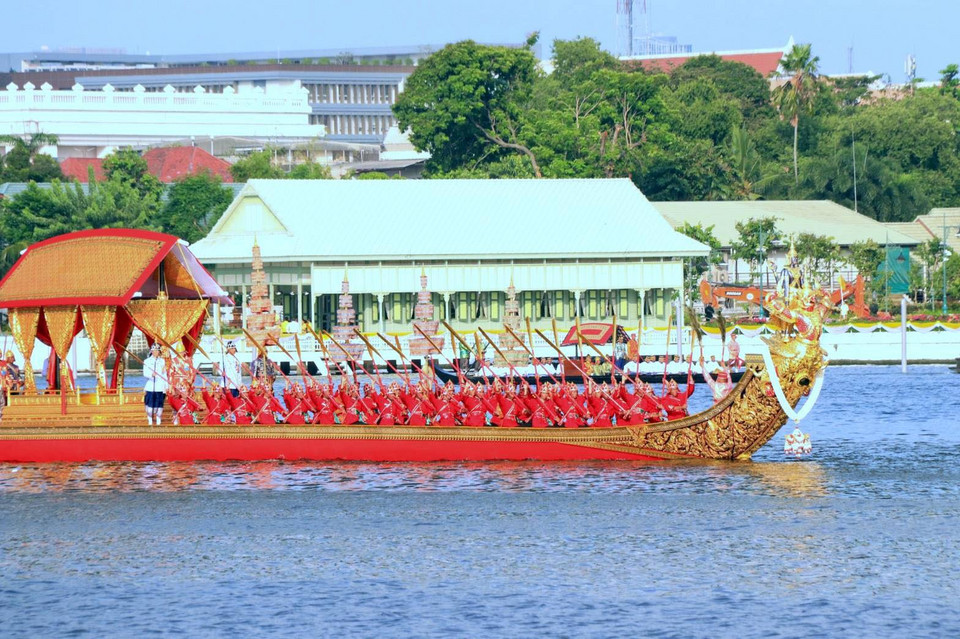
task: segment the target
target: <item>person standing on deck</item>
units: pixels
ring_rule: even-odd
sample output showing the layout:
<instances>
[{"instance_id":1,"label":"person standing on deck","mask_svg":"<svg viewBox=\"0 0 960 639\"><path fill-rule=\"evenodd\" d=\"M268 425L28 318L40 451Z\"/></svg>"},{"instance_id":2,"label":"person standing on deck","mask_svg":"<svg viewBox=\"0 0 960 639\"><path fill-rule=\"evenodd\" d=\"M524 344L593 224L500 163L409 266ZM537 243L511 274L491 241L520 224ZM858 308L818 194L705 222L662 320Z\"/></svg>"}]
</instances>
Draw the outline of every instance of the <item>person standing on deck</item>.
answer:
<instances>
[{"instance_id":1,"label":"person standing on deck","mask_svg":"<svg viewBox=\"0 0 960 639\"><path fill-rule=\"evenodd\" d=\"M143 374L146 379L145 388L145 403L148 425L160 425L168 385L167 378L166 362L161 355L161 346L155 342L151 347L149 357L144 361Z\"/></svg>"},{"instance_id":2,"label":"person standing on deck","mask_svg":"<svg viewBox=\"0 0 960 639\"><path fill-rule=\"evenodd\" d=\"M226 352L223 356L222 363L222 370L219 372L223 379L223 387L234 397L239 397L239 390L242 385L242 365L237 355L237 348L234 341L229 341L226 345Z\"/></svg>"}]
</instances>

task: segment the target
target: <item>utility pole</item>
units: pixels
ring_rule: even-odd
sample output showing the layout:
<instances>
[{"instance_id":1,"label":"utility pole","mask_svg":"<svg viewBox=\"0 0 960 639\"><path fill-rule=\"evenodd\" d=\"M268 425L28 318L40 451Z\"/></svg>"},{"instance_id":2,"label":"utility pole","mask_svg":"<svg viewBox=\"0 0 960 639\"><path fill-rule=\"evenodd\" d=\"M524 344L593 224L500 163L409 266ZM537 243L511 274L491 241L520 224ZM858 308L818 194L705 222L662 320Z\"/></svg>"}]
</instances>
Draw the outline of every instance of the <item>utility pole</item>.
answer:
<instances>
[{"instance_id":1,"label":"utility pole","mask_svg":"<svg viewBox=\"0 0 960 639\"><path fill-rule=\"evenodd\" d=\"M943 210L943 235L942 258L943 282L943 288L942 311L943 315L947 315L948 310L947 305L947 259L949 255L947 248L946 207Z\"/></svg>"}]
</instances>

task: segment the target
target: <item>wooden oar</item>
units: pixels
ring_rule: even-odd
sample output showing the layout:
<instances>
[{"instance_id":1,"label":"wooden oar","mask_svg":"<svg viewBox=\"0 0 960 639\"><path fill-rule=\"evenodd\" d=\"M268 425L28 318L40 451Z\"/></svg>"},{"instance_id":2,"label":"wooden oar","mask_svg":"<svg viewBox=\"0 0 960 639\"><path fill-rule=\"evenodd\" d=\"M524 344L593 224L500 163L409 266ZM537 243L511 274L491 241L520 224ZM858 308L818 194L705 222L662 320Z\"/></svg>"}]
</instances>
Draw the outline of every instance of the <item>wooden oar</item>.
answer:
<instances>
[{"instance_id":1,"label":"wooden oar","mask_svg":"<svg viewBox=\"0 0 960 639\"><path fill-rule=\"evenodd\" d=\"M330 355L326 347L323 337L316 332L309 323L306 326L308 330L318 343L327 361L328 384L331 389L333 388L333 382L331 373L330 362L333 362L344 380L348 378L339 362L335 361Z\"/></svg>"},{"instance_id":2,"label":"wooden oar","mask_svg":"<svg viewBox=\"0 0 960 639\"><path fill-rule=\"evenodd\" d=\"M469 353L473 355L483 378L485 383L488 384L484 370L485 363L483 362L482 351L475 351L457 331L445 321L441 319L441 322L449 331L454 339L465 347Z\"/></svg>"},{"instance_id":3,"label":"wooden oar","mask_svg":"<svg viewBox=\"0 0 960 639\"><path fill-rule=\"evenodd\" d=\"M532 350L525 345L516 334L508 325L504 324L504 328L516 339L527 352L531 356L531 360L536 359ZM559 384L558 380L545 368L544 370L555 384ZM540 391L539 373L536 373L537 377L537 390ZM528 327L530 326L528 317L527 322ZM535 371L538 369L534 366ZM532 338L531 343L532 345Z\"/></svg>"},{"instance_id":4,"label":"wooden oar","mask_svg":"<svg viewBox=\"0 0 960 639\"><path fill-rule=\"evenodd\" d=\"M560 342L558 335L556 319L552 318L551 322L554 339L555 343L559 344ZM560 360L561 366L561 379L564 385L566 384L565 371L565 367L562 363L562 360Z\"/></svg>"},{"instance_id":5,"label":"wooden oar","mask_svg":"<svg viewBox=\"0 0 960 639\"><path fill-rule=\"evenodd\" d=\"M581 339L587 343L590 347L593 350L608 363L611 365L612 377L613 379L614 372L619 371L621 375L629 379L629 375L624 372L621 368L617 366L613 360L605 355L592 341L580 335ZM636 389L637 384L636 380L632 380ZM578 333L579 335L579 328Z\"/></svg>"},{"instance_id":6,"label":"wooden oar","mask_svg":"<svg viewBox=\"0 0 960 639\"><path fill-rule=\"evenodd\" d=\"M251 333L246 329L241 329L246 336L254 345L260 353L263 359L263 368L262 372L265 379L267 376L267 365L270 360L269 359L265 346L261 345ZM276 369L284 379L286 381L292 385L292 382L287 375L283 373L283 372L278 365ZM252 371L251 369L251 376L253 379Z\"/></svg>"},{"instance_id":7,"label":"wooden oar","mask_svg":"<svg viewBox=\"0 0 960 639\"><path fill-rule=\"evenodd\" d=\"M397 345L395 345L383 335L377 332L377 336L381 338L388 346L398 354L406 367L408 361L410 365L422 378L424 375L422 369L406 357L399 345L399 339Z\"/></svg>"},{"instance_id":8,"label":"wooden oar","mask_svg":"<svg viewBox=\"0 0 960 639\"><path fill-rule=\"evenodd\" d=\"M536 333L542 337L558 354L562 358L567 361L579 371L583 377L585 384L589 376L562 352L562 350L545 336L539 329L535 329ZM626 408L606 391L601 387L599 387L601 391L616 407L622 411L626 411Z\"/></svg>"},{"instance_id":9,"label":"wooden oar","mask_svg":"<svg viewBox=\"0 0 960 639\"><path fill-rule=\"evenodd\" d=\"M518 373L515 368L509 360L493 341L487 333L480 327L478 327L478 331L484 336L489 344L493 347L495 351L507 364L513 375L517 377L518 382L525 379Z\"/></svg>"},{"instance_id":10,"label":"wooden oar","mask_svg":"<svg viewBox=\"0 0 960 639\"><path fill-rule=\"evenodd\" d=\"M418 326L414 323L414 328L430 343L431 347L437 351L457 372L458 376L458 381L462 388L463 384L463 380L458 367L443 353L441 348ZM434 370L434 376L436 375Z\"/></svg>"},{"instance_id":11,"label":"wooden oar","mask_svg":"<svg viewBox=\"0 0 960 639\"><path fill-rule=\"evenodd\" d=\"M399 377L405 377L390 362L390 361L386 359L358 329L354 329L355 334L364 342L371 354L371 358L376 368L376 361L374 358L375 355L384 361L389 368ZM381 388L384 388L383 383L381 380ZM407 378L408 387L409 385L409 379Z\"/></svg>"},{"instance_id":12,"label":"wooden oar","mask_svg":"<svg viewBox=\"0 0 960 639\"><path fill-rule=\"evenodd\" d=\"M328 336L331 342L340 349L353 365L355 383L359 385L359 382L357 372L357 368L360 368L370 379L372 383L376 384L376 381L369 372L362 365L362 363L357 361L347 349L328 333Z\"/></svg>"}]
</instances>

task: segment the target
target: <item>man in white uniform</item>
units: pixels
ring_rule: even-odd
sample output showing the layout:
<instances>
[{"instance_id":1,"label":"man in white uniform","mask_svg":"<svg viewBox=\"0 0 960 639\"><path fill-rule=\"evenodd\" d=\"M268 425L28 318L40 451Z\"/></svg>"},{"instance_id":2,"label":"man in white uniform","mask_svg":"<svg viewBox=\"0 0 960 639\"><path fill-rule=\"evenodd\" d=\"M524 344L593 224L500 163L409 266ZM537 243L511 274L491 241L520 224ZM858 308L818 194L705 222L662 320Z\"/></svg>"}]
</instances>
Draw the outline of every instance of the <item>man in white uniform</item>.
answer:
<instances>
[{"instance_id":1,"label":"man in white uniform","mask_svg":"<svg viewBox=\"0 0 960 639\"><path fill-rule=\"evenodd\" d=\"M237 348L234 341L229 341L226 345L226 352L223 357L223 370L220 372L223 379L223 387L226 389L235 397L239 397L239 390L243 384L242 377L242 365L237 355Z\"/></svg>"},{"instance_id":2,"label":"man in white uniform","mask_svg":"<svg viewBox=\"0 0 960 639\"><path fill-rule=\"evenodd\" d=\"M148 425L160 425L168 383L166 364L165 360L161 357L161 346L155 342L151 347L149 357L144 361L143 374L146 379L145 388L145 403Z\"/></svg>"}]
</instances>

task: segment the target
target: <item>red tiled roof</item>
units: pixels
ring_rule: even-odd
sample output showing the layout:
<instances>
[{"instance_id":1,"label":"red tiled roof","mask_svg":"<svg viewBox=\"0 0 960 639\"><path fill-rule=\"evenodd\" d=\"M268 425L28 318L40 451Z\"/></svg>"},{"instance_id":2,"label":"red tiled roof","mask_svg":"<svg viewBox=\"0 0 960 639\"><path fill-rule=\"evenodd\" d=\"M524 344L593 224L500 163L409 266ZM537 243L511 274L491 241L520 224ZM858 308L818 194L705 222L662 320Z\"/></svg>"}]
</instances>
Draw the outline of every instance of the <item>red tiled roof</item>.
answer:
<instances>
[{"instance_id":1,"label":"red tiled roof","mask_svg":"<svg viewBox=\"0 0 960 639\"><path fill-rule=\"evenodd\" d=\"M106 178L103 168L103 160L99 158L78 158L74 157L65 159L60 166L66 180L76 180L82 183L88 183L88 169L91 165L94 170L95 179L103 182Z\"/></svg>"},{"instance_id":2,"label":"red tiled roof","mask_svg":"<svg viewBox=\"0 0 960 639\"><path fill-rule=\"evenodd\" d=\"M191 146L187 147L171 147L150 149L142 155L147 164L149 172L159 178L161 182L169 183L185 176L200 174L206 172L220 177L224 183L233 182L229 169L229 163L214 156L198 147Z\"/></svg>"},{"instance_id":3,"label":"red tiled roof","mask_svg":"<svg viewBox=\"0 0 960 639\"><path fill-rule=\"evenodd\" d=\"M782 50L753 52L736 52L730 53L718 52L714 54L727 61L741 62L753 68L763 76L768 77L777 69L784 54ZM668 73L692 58L702 55L711 55L711 53L692 53L688 55L664 57L635 58L624 60L626 64L638 65L649 71L659 71Z\"/></svg>"}]
</instances>

